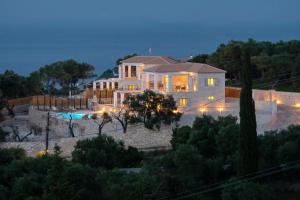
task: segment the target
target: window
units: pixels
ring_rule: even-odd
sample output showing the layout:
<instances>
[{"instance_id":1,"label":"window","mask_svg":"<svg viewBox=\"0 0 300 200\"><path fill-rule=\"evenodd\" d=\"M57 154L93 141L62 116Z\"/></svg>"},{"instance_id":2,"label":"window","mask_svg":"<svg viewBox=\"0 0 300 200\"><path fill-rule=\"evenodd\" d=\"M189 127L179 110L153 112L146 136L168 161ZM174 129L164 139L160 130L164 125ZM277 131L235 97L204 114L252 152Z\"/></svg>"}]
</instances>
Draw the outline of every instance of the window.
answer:
<instances>
[{"instance_id":1,"label":"window","mask_svg":"<svg viewBox=\"0 0 300 200\"><path fill-rule=\"evenodd\" d=\"M149 89L154 89L154 75L149 75Z\"/></svg>"},{"instance_id":2,"label":"window","mask_svg":"<svg viewBox=\"0 0 300 200\"><path fill-rule=\"evenodd\" d=\"M137 70L136 66L131 66L131 77L137 77Z\"/></svg>"},{"instance_id":3,"label":"window","mask_svg":"<svg viewBox=\"0 0 300 200\"><path fill-rule=\"evenodd\" d=\"M125 66L125 77L128 77L128 66Z\"/></svg>"},{"instance_id":4,"label":"window","mask_svg":"<svg viewBox=\"0 0 300 200\"><path fill-rule=\"evenodd\" d=\"M214 100L214 96L208 96L208 100L210 101Z\"/></svg>"},{"instance_id":5,"label":"window","mask_svg":"<svg viewBox=\"0 0 300 200\"><path fill-rule=\"evenodd\" d=\"M118 82L115 82L114 85L115 89L118 89Z\"/></svg>"},{"instance_id":6,"label":"window","mask_svg":"<svg viewBox=\"0 0 300 200\"><path fill-rule=\"evenodd\" d=\"M208 78L207 81L207 86L215 86L216 80L213 78Z\"/></svg>"},{"instance_id":7,"label":"window","mask_svg":"<svg viewBox=\"0 0 300 200\"><path fill-rule=\"evenodd\" d=\"M129 85L128 86L128 90L134 90L135 89L135 85L131 84Z\"/></svg>"},{"instance_id":8,"label":"window","mask_svg":"<svg viewBox=\"0 0 300 200\"><path fill-rule=\"evenodd\" d=\"M187 103L187 99L185 98L180 98L179 101L179 105L182 106L186 106Z\"/></svg>"},{"instance_id":9,"label":"window","mask_svg":"<svg viewBox=\"0 0 300 200\"><path fill-rule=\"evenodd\" d=\"M184 92L188 91L188 75L175 75L173 76L172 77L172 91L175 92Z\"/></svg>"}]
</instances>

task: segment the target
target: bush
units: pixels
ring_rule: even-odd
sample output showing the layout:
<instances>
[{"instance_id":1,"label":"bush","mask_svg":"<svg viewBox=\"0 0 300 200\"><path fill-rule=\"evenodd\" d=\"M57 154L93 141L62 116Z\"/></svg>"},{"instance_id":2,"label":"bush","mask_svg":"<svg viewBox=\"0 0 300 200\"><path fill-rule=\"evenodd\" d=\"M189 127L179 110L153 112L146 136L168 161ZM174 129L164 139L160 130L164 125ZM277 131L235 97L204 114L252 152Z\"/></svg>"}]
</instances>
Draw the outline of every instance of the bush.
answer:
<instances>
[{"instance_id":1,"label":"bush","mask_svg":"<svg viewBox=\"0 0 300 200\"><path fill-rule=\"evenodd\" d=\"M100 170L96 179L100 180L103 186L103 191L104 199L115 200L132 200L149 199L149 195L157 188L159 184L155 178L155 177L147 173L131 173L127 174L127 173L116 170L107 171L105 170Z\"/></svg>"},{"instance_id":2,"label":"bush","mask_svg":"<svg viewBox=\"0 0 300 200\"><path fill-rule=\"evenodd\" d=\"M6 136L10 133L5 132L0 126L0 142L5 142L6 140ZM0 114L0 123L1 121L1 112Z\"/></svg>"},{"instance_id":3,"label":"bush","mask_svg":"<svg viewBox=\"0 0 300 200\"><path fill-rule=\"evenodd\" d=\"M261 156L260 163L261 168L265 168L275 166L273 165L278 165L282 163L298 160L300 159L300 126L293 125L284 130L278 131L273 131L267 132L263 135L259 137L259 150Z\"/></svg>"},{"instance_id":4,"label":"bush","mask_svg":"<svg viewBox=\"0 0 300 200\"><path fill-rule=\"evenodd\" d=\"M24 150L20 148L11 148L9 149L0 149L0 166L6 165L10 163L15 160L19 160L24 159L26 155Z\"/></svg>"},{"instance_id":5,"label":"bush","mask_svg":"<svg viewBox=\"0 0 300 200\"><path fill-rule=\"evenodd\" d=\"M245 183L241 183L237 185L229 186L230 185L226 186L225 184L225 188L222 191L222 200L270 200L274 199L272 192L267 186L251 182L247 182Z\"/></svg>"},{"instance_id":6,"label":"bush","mask_svg":"<svg viewBox=\"0 0 300 200\"><path fill-rule=\"evenodd\" d=\"M181 144L186 144L190 136L192 128L188 126L184 126L182 127L181 127L173 129L173 133L171 141L172 148L175 149Z\"/></svg>"},{"instance_id":7,"label":"bush","mask_svg":"<svg viewBox=\"0 0 300 200\"><path fill-rule=\"evenodd\" d=\"M137 148L130 147L126 150L122 142L115 142L112 137L104 136L106 135L101 135L96 138L78 141L72 154L72 159L74 162L78 162L82 164L97 168L98 167L102 167L110 169L117 167L134 167L139 166L142 159L142 153L138 152Z\"/></svg>"}]
</instances>

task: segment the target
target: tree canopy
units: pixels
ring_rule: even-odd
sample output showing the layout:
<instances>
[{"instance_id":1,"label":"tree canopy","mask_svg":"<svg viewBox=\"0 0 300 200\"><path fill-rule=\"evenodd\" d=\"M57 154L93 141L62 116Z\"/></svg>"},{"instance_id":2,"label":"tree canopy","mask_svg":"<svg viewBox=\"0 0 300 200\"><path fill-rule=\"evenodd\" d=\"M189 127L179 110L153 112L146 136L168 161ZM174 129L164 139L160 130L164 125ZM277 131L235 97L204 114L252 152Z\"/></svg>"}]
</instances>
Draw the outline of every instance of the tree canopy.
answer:
<instances>
[{"instance_id":1,"label":"tree canopy","mask_svg":"<svg viewBox=\"0 0 300 200\"><path fill-rule=\"evenodd\" d=\"M299 87L300 80L299 82L294 79L300 76L300 41L296 40L286 41L287 42L282 41L275 43L264 41L257 41L250 39L247 41L231 41L226 44L220 44L216 51L208 55L206 54L201 54L196 56L189 61L194 62L206 63L219 67L227 71L227 78L234 80L235 84L239 85L241 68L243 63L240 60L240 53L239 48L243 48L245 46L250 46L251 50L250 54L251 60L251 66L253 73L253 78L257 79L259 84L253 86L259 88L260 88L263 83L275 82L276 80L281 81L279 85L274 88L283 89L285 85L288 88L294 88Z\"/></svg>"},{"instance_id":2,"label":"tree canopy","mask_svg":"<svg viewBox=\"0 0 300 200\"><path fill-rule=\"evenodd\" d=\"M156 93L150 90L145 90L142 94L132 95L129 96L125 99L124 104L127 109L132 112L132 113L138 120L142 122L146 128L153 129L153 128L160 129L161 123L169 125L174 122L180 121L181 114L178 110L176 103L173 97L169 95L167 95Z\"/></svg>"}]
</instances>

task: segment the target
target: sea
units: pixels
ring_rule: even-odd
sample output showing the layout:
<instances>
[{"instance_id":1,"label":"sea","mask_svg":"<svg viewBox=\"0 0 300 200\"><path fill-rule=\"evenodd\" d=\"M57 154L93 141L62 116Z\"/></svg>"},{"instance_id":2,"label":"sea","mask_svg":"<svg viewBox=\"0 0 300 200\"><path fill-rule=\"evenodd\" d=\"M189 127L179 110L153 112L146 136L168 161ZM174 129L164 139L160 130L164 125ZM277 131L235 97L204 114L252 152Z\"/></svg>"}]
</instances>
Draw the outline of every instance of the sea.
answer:
<instances>
[{"instance_id":1,"label":"sea","mask_svg":"<svg viewBox=\"0 0 300 200\"><path fill-rule=\"evenodd\" d=\"M117 24L75 24L46 24L41 23L37 24L0 24L0 74L6 70L13 70L18 73L23 75L27 75L41 67L47 64L62 60L71 59L92 64L95 68L95 73L100 74L106 69L114 67L117 59L126 55L134 53L141 55L163 55L172 57L182 59L201 54L214 52L221 43L226 43L232 40L247 40L251 38L262 41L262 40L273 41L300 39L300 26L288 24L278 25L255 25L255 23L251 25L219 24L207 24L181 23Z\"/></svg>"}]
</instances>

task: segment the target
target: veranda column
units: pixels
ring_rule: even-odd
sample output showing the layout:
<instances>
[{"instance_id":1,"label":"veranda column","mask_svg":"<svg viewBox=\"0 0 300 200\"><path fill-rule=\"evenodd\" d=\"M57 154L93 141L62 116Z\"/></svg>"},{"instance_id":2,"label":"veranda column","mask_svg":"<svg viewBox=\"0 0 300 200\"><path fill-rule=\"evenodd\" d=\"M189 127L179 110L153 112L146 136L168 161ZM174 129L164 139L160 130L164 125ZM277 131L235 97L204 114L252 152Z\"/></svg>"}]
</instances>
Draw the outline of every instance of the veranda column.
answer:
<instances>
[{"instance_id":1,"label":"veranda column","mask_svg":"<svg viewBox=\"0 0 300 200\"><path fill-rule=\"evenodd\" d=\"M122 103L120 105L122 108L125 97L125 93L121 93L120 97L121 95L121 99L120 103Z\"/></svg>"},{"instance_id":2,"label":"veranda column","mask_svg":"<svg viewBox=\"0 0 300 200\"><path fill-rule=\"evenodd\" d=\"M192 86L193 88L192 83L192 78L189 74L188 77L188 91L193 91L193 89Z\"/></svg>"},{"instance_id":3,"label":"veranda column","mask_svg":"<svg viewBox=\"0 0 300 200\"><path fill-rule=\"evenodd\" d=\"M144 90L145 89L149 89L149 82L150 78L149 80L149 74L147 72L146 77L146 82Z\"/></svg>"},{"instance_id":4,"label":"veranda column","mask_svg":"<svg viewBox=\"0 0 300 200\"><path fill-rule=\"evenodd\" d=\"M93 83L93 99L96 99L96 86L97 82L95 80Z\"/></svg>"},{"instance_id":5,"label":"veranda column","mask_svg":"<svg viewBox=\"0 0 300 200\"><path fill-rule=\"evenodd\" d=\"M108 81L106 81L106 89L109 90L110 90L110 85Z\"/></svg>"},{"instance_id":6,"label":"veranda column","mask_svg":"<svg viewBox=\"0 0 300 200\"><path fill-rule=\"evenodd\" d=\"M168 79L168 84L167 93L171 93L172 91L172 75L167 75Z\"/></svg>"},{"instance_id":7,"label":"veranda column","mask_svg":"<svg viewBox=\"0 0 300 200\"><path fill-rule=\"evenodd\" d=\"M100 83L100 90L103 90L103 82L102 81L98 83Z\"/></svg>"},{"instance_id":8,"label":"veranda column","mask_svg":"<svg viewBox=\"0 0 300 200\"><path fill-rule=\"evenodd\" d=\"M97 87L97 83L95 80L93 83L93 102L97 102L96 91Z\"/></svg>"},{"instance_id":9,"label":"veranda column","mask_svg":"<svg viewBox=\"0 0 300 200\"><path fill-rule=\"evenodd\" d=\"M131 65L129 65L128 68L128 77L131 78Z\"/></svg>"},{"instance_id":10,"label":"veranda column","mask_svg":"<svg viewBox=\"0 0 300 200\"><path fill-rule=\"evenodd\" d=\"M140 74L140 67L138 66L136 66L136 76L139 81L141 79Z\"/></svg>"},{"instance_id":11,"label":"veranda column","mask_svg":"<svg viewBox=\"0 0 300 200\"><path fill-rule=\"evenodd\" d=\"M126 78L125 75L125 67L126 66L122 65L122 78Z\"/></svg>"},{"instance_id":12,"label":"veranda column","mask_svg":"<svg viewBox=\"0 0 300 200\"><path fill-rule=\"evenodd\" d=\"M154 74L154 90L157 91L158 89L158 78L157 74Z\"/></svg>"},{"instance_id":13,"label":"veranda column","mask_svg":"<svg viewBox=\"0 0 300 200\"><path fill-rule=\"evenodd\" d=\"M115 88L115 82L111 82L111 89L114 90Z\"/></svg>"},{"instance_id":14,"label":"veranda column","mask_svg":"<svg viewBox=\"0 0 300 200\"><path fill-rule=\"evenodd\" d=\"M118 77L121 78L122 78L122 66L120 64L118 67Z\"/></svg>"},{"instance_id":15,"label":"veranda column","mask_svg":"<svg viewBox=\"0 0 300 200\"><path fill-rule=\"evenodd\" d=\"M113 100L114 104L113 102L115 108L116 107L118 106L117 103L118 105L117 101L118 103L117 95L118 97L117 92L114 92L113 94L114 98Z\"/></svg>"}]
</instances>

